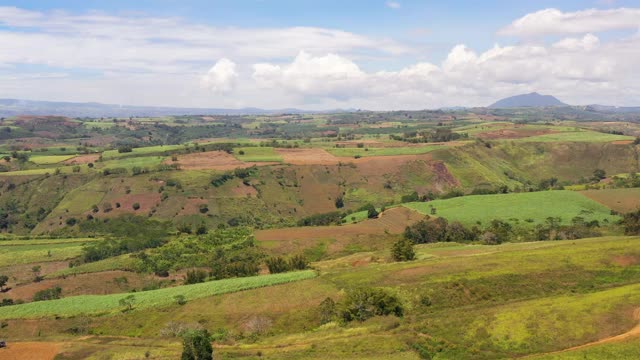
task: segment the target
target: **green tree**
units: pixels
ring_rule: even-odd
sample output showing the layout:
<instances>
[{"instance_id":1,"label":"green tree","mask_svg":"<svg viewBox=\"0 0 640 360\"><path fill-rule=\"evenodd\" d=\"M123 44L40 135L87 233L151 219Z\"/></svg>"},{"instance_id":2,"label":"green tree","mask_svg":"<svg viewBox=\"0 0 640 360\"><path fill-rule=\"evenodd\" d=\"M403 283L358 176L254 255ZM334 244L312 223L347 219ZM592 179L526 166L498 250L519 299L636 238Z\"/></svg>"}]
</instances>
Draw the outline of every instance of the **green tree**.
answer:
<instances>
[{"instance_id":1,"label":"green tree","mask_svg":"<svg viewBox=\"0 0 640 360\"><path fill-rule=\"evenodd\" d=\"M5 275L0 275L0 291L4 291L4 287L5 287L9 279L9 277Z\"/></svg>"},{"instance_id":2,"label":"green tree","mask_svg":"<svg viewBox=\"0 0 640 360\"><path fill-rule=\"evenodd\" d=\"M403 238L398 241L393 245L392 250L392 256L395 261L409 261L415 259L415 253L413 248L413 244L410 240Z\"/></svg>"},{"instance_id":3,"label":"green tree","mask_svg":"<svg viewBox=\"0 0 640 360\"><path fill-rule=\"evenodd\" d=\"M394 295L383 289L377 288L359 288L354 290L348 291L340 309L340 317L343 321L348 322L356 320L363 321L375 316L379 316L394 315L399 317L403 316L403 307L399 299Z\"/></svg>"},{"instance_id":4,"label":"green tree","mask_svg":"<svg viewBox=\"0 0 640 360\"><path fill-rule=\"evenodd\" d=\"M119 305L125 307L126 309L124 310L129 311L131 311L132 310L136 300L135 295L129 295L119 300Z\"/></svg>"},{"instance_id":5,"label":"green tree","mask_svg":"<svg viewBox=\"0 0 640 360\"><path fill-rule=\"evenodd\" d=\"M181 360L213 360L213 349L211 343L211 336L205 328L204 330L194 330L186 332L183 336L183 350Z\"/></svg>"}]
</instances>

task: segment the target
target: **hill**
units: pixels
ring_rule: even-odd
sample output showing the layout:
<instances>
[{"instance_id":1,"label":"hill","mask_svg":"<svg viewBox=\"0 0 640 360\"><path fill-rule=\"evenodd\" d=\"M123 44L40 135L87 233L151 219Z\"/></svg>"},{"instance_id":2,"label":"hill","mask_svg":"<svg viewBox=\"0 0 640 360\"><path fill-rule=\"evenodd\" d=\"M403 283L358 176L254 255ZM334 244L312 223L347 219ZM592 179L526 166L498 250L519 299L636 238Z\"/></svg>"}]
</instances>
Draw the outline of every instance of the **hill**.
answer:
<instances>
[{"instance_id":1,"label":"hill","mask_svg":"<svg viewBox=\"0 0 640 360\"><path fill-rule=\"evenodd\" d=\"M568 105L559 100L553 96L549 95L542 95L535 92L528 94L523 94L510 97L502 99L489 106L491 108L503 108L526 107L536 107L559 106L564 106Z\"/></svg>"}]
</instances>

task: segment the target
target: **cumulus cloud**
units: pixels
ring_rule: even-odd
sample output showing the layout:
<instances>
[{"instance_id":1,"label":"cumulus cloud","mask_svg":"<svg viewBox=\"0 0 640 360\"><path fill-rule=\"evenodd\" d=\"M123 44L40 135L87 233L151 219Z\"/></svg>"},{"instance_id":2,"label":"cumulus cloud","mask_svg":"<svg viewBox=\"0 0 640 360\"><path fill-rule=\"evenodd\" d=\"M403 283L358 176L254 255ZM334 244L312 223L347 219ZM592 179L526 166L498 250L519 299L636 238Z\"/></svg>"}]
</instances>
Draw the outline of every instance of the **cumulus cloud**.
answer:
<instances>
[{"instance_id":1,"label":"cumulus cloud","mask_svg":"<svg viewBox=\"0 0 640 360\"><path fill-rule=\"evenodd\" d=\"M579 34L622 29L636 29L640 27L640 9L636 8L623 8L602 10L594 9L590 9L573 12L566 12L553 8L549 8L528 14L514 21L509 25L499 31L500 35L518 36L527 37L560 34Z\"/></svg>"},{"instance_id":2,"label":"cumulus cloud","mask_svg":"<svg viewBox=\"0 0 640 360\"><path fill-rule=\"evenodd\" d=\"M230 92L235 87L238 74L236 71L236 64L230 60L222 57L202 78L201 81L201 86L210 90L216 93L224 94Z\"/></svg>"},{"instance_id":3,"label":"cumulus cloud","mask_svg":"<svg viewBox=\"0 0 640 360\"><path fill-rule=\"evenodd\" d=\"M537 91L551 93L574 103L583 103L585 98L597 102L619 100L622 93L628 94L627 101L632 101L632 95L640 92L640 74L633 69L640 58L640 39L601 44L596 35L588 34L581 38L566 38L548 46L532 44L525 44L510 46L496 46L482 53L477 53L463 44L453 47L444 61L440 64L422 62L394 71L365 72L355 63L347 58L332 54L316 57L302 51L290 64L263 63L254 65L253 77L261 87L316 103L320 97L330 101L352 102L371 109L402 108L422 108L455 105L485 105L498 98L522 92Z\"/></svg>"}]
</instances>

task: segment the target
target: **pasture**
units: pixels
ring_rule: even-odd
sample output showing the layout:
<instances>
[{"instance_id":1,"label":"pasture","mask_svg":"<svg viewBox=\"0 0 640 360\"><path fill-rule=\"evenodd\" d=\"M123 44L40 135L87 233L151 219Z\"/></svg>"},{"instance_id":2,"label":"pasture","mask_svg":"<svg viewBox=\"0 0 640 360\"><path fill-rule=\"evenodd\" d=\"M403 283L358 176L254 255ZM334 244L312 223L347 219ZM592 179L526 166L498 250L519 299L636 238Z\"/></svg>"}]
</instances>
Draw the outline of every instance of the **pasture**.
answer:
<instances>
[{"instance_id":1,"label":"pasture","mask_svg":"<svg viewBox=\"0 0 640 360\"><path fill-rule=\"evenodd\" d=\"M246 162L282 162L283 160L282 156L276 152L273 147L241 147L237 148L234 148L234 156L239 160Z\"/></svg>"},{"instance_id":2,"label":"pasture","mask_svg":"<svg viewBox=\"0 0 640 360\"><path fill-rule=\"evenodd\" d=\"M426 215L434 215L445 218L450 221L457 221L467 225L473 225L479 223L486 225L493 219L498 219L527 226L544 223L547 218L552 217L560 218L563 224L570 224L573 217L582 217L587 221L597 220L601 223L611 223L616 221L620 218L611 214L609 208L576 192L561 190L557 191L546 191L526 193L499 194L493 195L473 195L443 200L437 200L426 202L416 202L402 205ZM435 214L431 211L435 208Z\"/></svg>"}]
</instances>

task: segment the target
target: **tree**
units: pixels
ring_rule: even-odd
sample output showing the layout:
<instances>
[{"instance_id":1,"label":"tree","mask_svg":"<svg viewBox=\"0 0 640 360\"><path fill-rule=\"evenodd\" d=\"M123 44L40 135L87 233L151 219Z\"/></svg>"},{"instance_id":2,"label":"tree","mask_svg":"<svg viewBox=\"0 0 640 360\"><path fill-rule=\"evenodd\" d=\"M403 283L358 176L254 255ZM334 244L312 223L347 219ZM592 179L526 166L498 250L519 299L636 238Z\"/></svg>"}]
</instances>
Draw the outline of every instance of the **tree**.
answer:
<instances>
[{"instance_id":1,"label":"tree","mask_svg":"<svg viewBox=\"0 0 640 360\"><path fill-rule=\"evenodd\" d=\"M10 278L6 275L0 275L0 292L3 292L6 285L9 279Z\"/></svg>"},{"instance_id":2,"label":"tree","mask_svg":"<svg viewBox=\"0 0 640 360\"><path fill-rule=\"evenodd\" d=\"M336 208L343 208L344 206L344 201L342 196L338 196L335 201L335 204Z\"/></svg>"},{"instance_id":3,"label":"tree","mask_svg":"<svg viewBox=\"0 0 640 360\"><path fill-rule=\"evenodd\" d=\"M37 266L33 266L32 269L31 269L34 275L34 282L38 282L42 280L41 275L40 277L41 266L39 265L35 265Z\"/></svg>"},{"instance_id":4,"label":"tree","mask_svg":"<svg viewBox=\"0 0 640 360\"><path fill-rule=\"evenodd\" d=\"M282 257L278 256L276 257L272 257L266 260L266 264L271 274L286 272L290 270L289 264L282 258Z\"/></svg>"},{"instance_id":5,"label":"tree","mask_svg":"<svg viewBox=\"0 0 640 360\"><path fill-rule=\"evenodd\" d=\"M415 253L413 248L413 244L410 240L403 238L398 241L393 245L392 250L392 256L395 261L409 261L415 259Z\"/></svg>"},{"instance_id":6,"label":"tree","mask_svg":"<svg viewBox=\"0 0 640 360\"><path fill-rule=\"evenodd\" d=\"M125 311L129 311L133 310L133 307L135 303L136 299L135 300L135 295L128 295L128 296L119 300L119 305L125 307L126 307Z\"/></svg>"},{"instance_id":7,"label":"tree","mask_svg":"<svg viewBox=\"0 0 640 360\"><path fill-rule=\"evenodd\" d=\"M139 208L140 210L140 204L136 202L136 204L135 202L132 206L133 209L137 211Z\"/></svg>"},{"instance_id":8,"label":"tree","mask_svg":"<svg viewBox=\"0 0 640 360\"><path fill-rule=\"evenodd\" d=\"M606 174L605 170L600 169L596 169L593 173L593 177L594 181L599 181L606 178Z\"/></svg>"},{"instance_id":9,"label":"tree","mask_svg":"<svg viewBox=\"0 0 640 360\"><path fill-rule=\"evenodd\" d=\"M354 290L348 291L340 310L340 317L343 321L348 322L356 320L363 321L375 316L379 316L394 315L399 317L403 317L403 307L400 301L396 296L381 288L359 288Z\"/></svg>"},{"instance_id":10,"label":"tree","mask_svg":"<svg viewBox=\"0 0 640 360\"><path fill-rule=\"evenodd\" d=\"M337 307L335 302L332 298L328 297L322 301L319 305L318 309L320 317L321 324L325 324L329 322L334 321L336 314L336 309Z\"/></svg>"},{"instance_id":11,"label":"tree","mask_svg":"<svg viewBox=\"0 0 640 360\"><path fill-rule=\"evenodd\" d=\"M625 235L640 235L640 210L637 211L625 214L624 214L622 222L624 229Z\"/></svg>"},{"instance_id":12,"label":"tree","mask_svg":"<svg viewBox=\"0 0 640 360\"><path fill-rule=\"evenodd\" d=\"M181 360L213 360L213 349L211 343L211 336L205 328L204 330L193 330L186 332L183 336L183 350Z\"/></svg>"}]
</instances>

